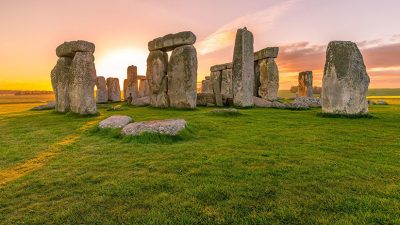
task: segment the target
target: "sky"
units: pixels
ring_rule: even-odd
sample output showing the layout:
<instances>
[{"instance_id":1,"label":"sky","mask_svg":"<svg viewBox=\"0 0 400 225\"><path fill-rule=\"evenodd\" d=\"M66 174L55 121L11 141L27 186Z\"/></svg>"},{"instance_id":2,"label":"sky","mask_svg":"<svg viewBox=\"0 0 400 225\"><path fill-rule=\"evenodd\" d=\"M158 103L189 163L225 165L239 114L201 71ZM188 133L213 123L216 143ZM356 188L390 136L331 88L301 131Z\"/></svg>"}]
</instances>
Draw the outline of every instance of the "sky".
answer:
<instances>
[{"instance_id":1,"label":"sky","mask_svg":"<svg viewBox=\"0 0 400 225\"><path fill-rule=\"evenodd\" d=\"M198 36L195 45L198 55L198 81L209 75L210 66L232 61L235 33L238 28L246 27L254 34L254 50L277 46L281 48L277 60L280 73L280 89L288 89L296 84L299 71L310 70L314 72L314 85L320 86L324 67L326 46L331 40L343 40L356 42L361 50L371 81L370 88L400 88L400 12L400 0L244 0L240 1L224 0L80 0L59 1L48 0L0 0L0 89L12 90L16 89L31 90L51 90L50 73L57 61L55 51L56 47L65 41L84 40L92 42L96 45L95 62L98 76L117 77L122 81L126 76L126 68L130 65L137 65L140 76L146 73L147 43L153 39L171 33L190 30Z\"/></svg>"}]
</instances>

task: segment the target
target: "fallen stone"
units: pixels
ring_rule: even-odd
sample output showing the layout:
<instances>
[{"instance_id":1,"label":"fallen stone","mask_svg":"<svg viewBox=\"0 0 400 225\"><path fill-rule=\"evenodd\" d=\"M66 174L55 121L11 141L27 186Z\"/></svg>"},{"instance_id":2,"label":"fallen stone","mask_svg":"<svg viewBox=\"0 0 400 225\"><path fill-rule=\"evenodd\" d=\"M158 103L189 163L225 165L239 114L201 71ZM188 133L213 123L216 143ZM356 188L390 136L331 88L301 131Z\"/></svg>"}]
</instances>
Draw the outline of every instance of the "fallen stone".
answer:
<instances>
[{"instance_id":1,"label":"fallen stone","mask_svg":"<svg viewBox=\"0 0 400 225\"><path fill-rule=\"evenodd\" d=\"M279 51L279 47L268 47L254 53L254 60L256 61L269 58L277 58Z\"/></svg>"},{"instance_id":2,"label":"fallen stone","mask_svg":"<svg viewBox=\"0 0 400 225\"><path fill-rule=\"evenodd\" d=\"M190 31L183 31L185 32L181 32L174 34L169 34L162 37L157 38L153 40L148 43L148 48L150 51L154 51L159 50L166 52L167 51L171 51L178 47L185 45L193 45L196 41L196 36Z\"/></svg>"},{"instance_id":3,"label":"fallen stone","mask_svg":"<svg viewBox=\"0 0 400 225\"><path fill-rule=\"evenodd\" d=\"M294 102L297 103L306 104L310 107L316 108L321 107L321 102L319 98L309 97L298 97L294 99Z\"/></svg>"},{"instance_id":4,"label":"fallen stone","mask_svg":"<svg viewBox=\"0 0 400 225\"><path fill-rule=\"evenodd\" d=\"M290 103L286 103L286 107L287 109L298 110L306 110L310 108L310 107L307 103L303 102L294 102Z\"/></svg>"},{"instance_id":5,"label":"fallen stone","mask_svg":"<svg viewBox=\"0 0 400 225\"><path fill-rule=\"evenodd\" d=\"M94 53L95 49L95 45L92 43L85 41L79 40L77 41L65 42L59 46L57 47L56 52L57 56L60 57L71 57L71 58L75 56L76 52L88 52L92 54Z\"/></svg>"},{"instance_id":6,"label":"fallen stone","mask_svg":"<svg viewBox=\"0 0 400 225\"><path fill-rule=\"evenodd\" d=\"M232 114L236 114L240 112L237 109L233 108L229 108L227 109L215 109L209 112L211 113L218 114L225 113Z\"/></svg>"},{"instance_id":7,"label":"fallen stone","mask_svg":"<svg viewBox=\"0 0 400 225\"><path fill-rule=\"evenodd\" d=\"M170 106L174 108L196 108L197 92L197 53L195 47L191 45L185 45L175 49L170 56L170 60L168 66L168 94L169 98Z\"/></svg>"},{"instance_id":8,"label":"fallen stone","mask_svg":"<svg viewBox=\"0 0 400 225\"><path fill-rule=\"evenodd\" d=\"M48 110L55 109L56 103L54 102L48 102L47 104L38 106L32 108L31 110L37 111L44 110Z\"/></svg>"},{"instance_id":9,"label":"fallen stone","mask_svg":"<svg viewBox=\"0 0 400 225\"><path fill-rule=\"evenodd\" d=\"M376 103L376 105L389 105L386 101L382 100L378 100Z\"/></svg>"},{"instance_id":10,"label":"fallen stone","mask_svg":"<svg viewBox=\"0 0 400 225\"><path fill-rule=\"evenodd\" d=\"M253 34L245 28L241 29L238 29L236 36L235 43L233 58L232 78L233 86L233 101L235 106L242 107L248 107L253 106L254 102L253 102L254 76L254 61Z\"/></svg>"},{"instance_id":11,"label":"fallen stone","mask_svg":"<svg viewBox=\"0 0 400 225\"><path fill-rule=\"evenodd\" d=\"M114 115L104 120L99 123L99 128L103 128L101 129L108 128L122 128L132 122L132 118L128 116L116 115Z\"/></svg>"},{"instance_id":12,"label":"fallen stone","mask_svg":"<svg viewBox=\"0 0 400 225\"><path fill-rule=\"evenodd\" d=\"M167 92L168 91L167 82L168 54L164 52L160 51L151 51L147 59L147 69L146 76L149 85L150 105L154 107L163 107L161 108L169 107L169 100Z\"/></svg>"},{"instance_id":13,"label":"fallen stone","mask_svg":"<svg viewBox=\"0 0 400 225\"><path fill-rule=\"evenodd\" d=\"M175 136L181 131L186 128L186 121L182 119L177 119L175 120L162 120L152 121L138 122L132 123L126 126L122 129L122 133L123 135L134 136L138 136L145 133L151 133L158 134Z\"/></svg>"},{"instance_id":14,"label":"fallen stone","mask_svg":"<svg viewBox=\"0 0 400 225\"><path fill-rule=\"evenodd\" d=\"M366 114L368 113L368 104L366 96L370 80L366 70L362 55L355 43L344 41L334 41L329 43L327 50L325 68L322 83L322 93L321 97L322 109L324 113L349 115Z\"/></svg>"}]
</instances>

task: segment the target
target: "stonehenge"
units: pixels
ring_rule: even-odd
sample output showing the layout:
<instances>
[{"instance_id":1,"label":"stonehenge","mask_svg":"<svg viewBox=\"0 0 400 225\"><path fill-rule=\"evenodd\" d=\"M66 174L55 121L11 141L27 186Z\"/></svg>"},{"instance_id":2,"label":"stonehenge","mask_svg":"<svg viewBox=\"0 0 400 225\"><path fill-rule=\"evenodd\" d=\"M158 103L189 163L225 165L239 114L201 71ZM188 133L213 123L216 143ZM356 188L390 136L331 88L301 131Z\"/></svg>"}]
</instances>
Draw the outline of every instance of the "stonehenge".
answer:
<instances>
[{"instance_id":1,"label":"stonehenge","mask_svg":"<svg viewBox=\"0 0 400 225\"><path fill-rule=\"evenodd\" d=\"M197 83L197 53L195 47L192 45L196 42L196 37L191 31L187 31L174 34L170 34L154 39L148 43L149 55L147 59L147 65L146 76L149 84L150 100L150 105L156 107L190 108L195 108L196 106L197 93L196 89ZM166 52L172 51L169 61Z\"/></svg>"},{"instance_id":2,"label":"stonehenge","mask_svg":"<svg viewBox=\"0 0 400 225\"><path fill-rule=\"evenodd\" d=\"M238 29L236 36L235 43L233 58L232 74L233 92L233 102L235 106L242 107L250 107L254 105L253 97L254 83L255 76L254 73L254 56L253 43L254 41L253 34L245 28L241 29Z\"/></svg>"},{"instance_id":3,"label":"stonehenge","mask_svg":"<svg viewBox=\"0 0 400 225\"><path fill-rule=\"evenodd\" d=\"M278 99L279 81L279 71L275 59L278 55L279 49L278 47L269 47L254 53L255 62L254 67L255 65L255 77L256 77L254 82L255 86L255 91L259 95L254 95L272 101Z\"/></svg>"},{"instance_id":4,"label":"stonehenge","mask_svg":"<svg viewBox=\"0 0 400 225\"><path fill-rule=\"evenodd\" d=\"M139 84L139 98L148 97L149 95L149 90L148 79L147 81L146 76L138 76Z\"/></svg>"},{"instance_id":5,"label":"stonehenge","mask_svg":"<svg viewBox=\"0 0 400 225\"><path fill-rule=\"evenodd\" d=\"M102 76L98 76L96 79L96 88L97 86L96 95L96 103L107 103L108 101L108 94L107 90L106 81L104 77Z\"/></svg>"},{"instance_id":6,"label":"stonehenge","mask_svg":"<svg viewBox=\"0 0 400 225\"><path fill-rule=\"evenodd\" d=\"M51 72L51 81L56 103L55 109L59 112L72 112L80 114L93 114L97 113L95 96L94 93L94 87L96 83L96 72L93 54L95 50L95 44L85 41L79 40L77 41L65 42L56 48L56 54L59 58L56 65Z\"/></svg>"},{"instance_id":7,"label":"stonehenge","mask_svg":"<svg viewBox=\"0 0 400 225\"><path fill-rule=\"evenodd\" d=\"M137 100L139 97L138 77L137 71L137 67L132 65L127 67L127 78L128 79L124 80L124 100L129 102L127 103L129 104L134 104Z\"/></svg>"},{"instance_id":8,"label":"stonehenge","mask_svg":"<svg viewBox=\"0 0 400 225\"><path fill-rule=\"evenodd\" d=\"M298 96L301 97L313 97L313 75L312 71L305 71L299 73L298 80L299 84L298 85Z\"/></svg>"},{"instance_id":9,"label":"stonehenge","mask_svg":"<svg viewBox=\"0 0 400 225\"><path fill-rule=\"evenodd\" d=\"M106 82L107 86L108 96L108 100L112 102L117 102L121 101L121 94L119 80L118 78L114 78L110 77L111 78L107 78Z\"/></svg>"},{"instance_id":10,"label":"stonehenge","mask_svg":"<svg viewBox=\"0 0 400 225\"><path fill-rule=\"evenodd\" d=\"M321 98L322 110L324 113L341 114L347 115L368 114L368 102L366 96L368 89L370 79L366 71L366 67L364 63L362 55L355 43L347 41L333 41L329 43L326 54L326 60L322 83L322 91Z\"/></svg>"}]
</instances>

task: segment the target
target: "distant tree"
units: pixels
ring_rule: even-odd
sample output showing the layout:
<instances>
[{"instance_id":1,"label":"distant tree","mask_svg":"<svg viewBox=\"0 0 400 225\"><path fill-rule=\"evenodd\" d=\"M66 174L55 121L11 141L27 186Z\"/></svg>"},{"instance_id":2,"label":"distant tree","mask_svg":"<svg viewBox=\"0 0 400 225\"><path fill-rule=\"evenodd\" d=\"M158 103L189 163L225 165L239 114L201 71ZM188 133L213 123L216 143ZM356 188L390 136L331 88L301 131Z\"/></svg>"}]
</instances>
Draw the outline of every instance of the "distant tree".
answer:
<instances>
[{"instance_id":1,"label":"distant tree","mask_svg":"<svg viewBox=\"0 0 400 225\"><path fill-rule=\"evenodd\" d=\"M293 93L297 93L298 91L298 86L293 86L290 88L290 92Z\"/></svg>"}]
</instances>

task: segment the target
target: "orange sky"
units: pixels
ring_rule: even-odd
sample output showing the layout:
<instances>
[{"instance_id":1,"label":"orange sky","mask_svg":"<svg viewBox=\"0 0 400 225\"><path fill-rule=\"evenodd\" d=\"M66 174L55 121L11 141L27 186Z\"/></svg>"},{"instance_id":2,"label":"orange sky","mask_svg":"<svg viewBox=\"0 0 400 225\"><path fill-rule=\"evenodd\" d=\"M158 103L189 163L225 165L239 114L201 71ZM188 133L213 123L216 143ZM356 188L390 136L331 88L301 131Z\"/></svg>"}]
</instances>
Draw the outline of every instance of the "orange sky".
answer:
<instances>
[{"instance_id":1,"label":"orange sky","mask_svg":"<svg viewBox=\"0 0 400 225\"><path fill-rule=\"evenodd\" d=\"M198 81L209 75L209 66L232 61L232 56L235 32L237 28L246 26L253 32L255 39L255 50L270 46L280 46L280 53L277 61L280 69L280 80L281 90L297 84L297 73L303 70L313 70L315 74L315 84L320 85L325 56L326 46L330 40L349 40L357 42L363 54L371 79L371 88L391 88L400 87L400 26L398 26L400 2L393 0L376 1L372 0L340 0L336 1L320 0L250 0L233 3L229 0L210 1L178 0L165 1L147 0L89 0L83 1L73 0L65 1L41 0L31 1L16 0L0 2L0 28L2 32L0 36L0 89L51 90L50 72L57 60L55 49L61 42L80 39L90 41L96 44L95 61L98 75L109 77L114 76L123 79L126 75L126 66L137 65L140 74L144 75L146 68L147 42L157 37L185 30L192 30L197 36L196 46L199 60Z\"/></svg>"}]
</instances>

